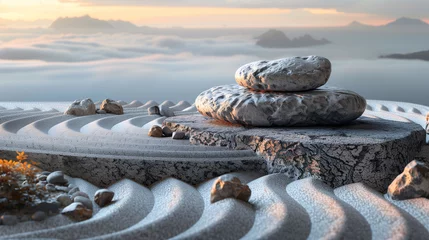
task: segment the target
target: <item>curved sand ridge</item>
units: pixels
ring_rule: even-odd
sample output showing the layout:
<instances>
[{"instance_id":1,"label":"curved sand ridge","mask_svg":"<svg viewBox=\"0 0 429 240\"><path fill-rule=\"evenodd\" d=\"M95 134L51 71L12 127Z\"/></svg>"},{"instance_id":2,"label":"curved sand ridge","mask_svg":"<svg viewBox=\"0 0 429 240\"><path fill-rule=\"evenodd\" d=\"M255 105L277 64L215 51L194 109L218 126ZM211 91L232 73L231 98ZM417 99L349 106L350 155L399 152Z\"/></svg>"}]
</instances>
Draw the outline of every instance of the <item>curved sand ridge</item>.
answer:
<instances>
[{"instance_id":1,"label":"curved sand ridge","mask_svg":"<svg viewBox=\"0 0 429 240\"><path fill-rule=\"evenodd\" d=\"M42 222L31 222L21 223L15 226L0 226L0 238L14 239L37 238L82 239L250 239L284 239L285 235L293 239L425 239L429 237L427 217L418 213L429 213L429 200L422 198L405 201L395 201L361 184L353 184L334 189L315 179L309 178L292 182L284 174L275 174L263 176L259 173L247 172L239 172L227 174L237 176L253 190L249 203L234 199L226 199L210 205L210 190L215 178L194 186L173 178L168 178L146 187L129 180L122 180L109 187L115 194L114 202L103 209L95 208L94 217L86 221L75 223L64 216L58 215ZM69 180L89 193L95 192L97 188L91 184L80 179Z\"/></svg>"}]
</instances>

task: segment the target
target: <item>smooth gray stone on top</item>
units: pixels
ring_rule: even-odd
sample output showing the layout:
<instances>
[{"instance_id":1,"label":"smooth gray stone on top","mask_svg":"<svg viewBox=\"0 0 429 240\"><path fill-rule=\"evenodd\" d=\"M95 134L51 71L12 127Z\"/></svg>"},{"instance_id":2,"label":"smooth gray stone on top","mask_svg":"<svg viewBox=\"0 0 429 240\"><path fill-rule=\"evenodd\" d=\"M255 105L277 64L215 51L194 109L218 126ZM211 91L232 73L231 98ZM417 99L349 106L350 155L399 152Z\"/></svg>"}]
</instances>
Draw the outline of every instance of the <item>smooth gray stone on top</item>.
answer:
<instances>
[{"instance_id":1,"label":"smooth gray stone on top","mask_svg":"<svg viewBox=\"0 0 429 240\"><path fill-rule=\"evenodd\" d=\"M235 78L238 84L255 90L278 91L301 91L312 90L324 85L329 79L331 72L331 64L329 60L323 57L315 56L309 56L307 57L294 57L281 59L270 61L259 61L247 64L241 67L236 71Z\"/></svg>"},{"instance_id":2,"label":"smooth gray stone on top","mask_svg":"<svg viewBox=\"0 0 429 240\"><path fill-rule=\"evenodd\" d=\"M236 85L224 85L209 89L198 96L195 103L198 110L203 115L232 123L236 123L248 126L268 127L271 126L303 126L326 125L338 125L348 123L358 118L364 113L366 106L366 100L358 94L351 91L334 88L330 88L324 87L316 90L296 93L265 92L252 91L247 88Z\"/></svg>"}]
</instances>

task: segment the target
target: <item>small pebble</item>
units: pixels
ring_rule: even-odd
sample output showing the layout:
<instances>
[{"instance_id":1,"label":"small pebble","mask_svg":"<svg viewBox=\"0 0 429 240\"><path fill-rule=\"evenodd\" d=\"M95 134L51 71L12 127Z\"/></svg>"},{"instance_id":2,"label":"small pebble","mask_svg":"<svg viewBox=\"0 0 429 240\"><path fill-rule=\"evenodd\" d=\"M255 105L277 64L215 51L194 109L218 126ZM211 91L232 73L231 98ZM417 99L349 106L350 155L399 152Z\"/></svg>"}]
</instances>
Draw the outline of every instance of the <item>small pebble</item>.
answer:
<instances>
[{"instance_id":1,"label":"small pebble","mask_svg":"<svg viewBox=\"0 0 429 240\"><path fill-rule=\"evenodd\" d=\"M38 211L34 213L31 217L32 220L37 221L42 221L46 219L47 217L46 213L42 211Z\"/></svg>"},{"instance_id":2,"label":"small pebble","mask_svg":"<svg viewBox=\"0 0 429 240\"><path fill-rule=\"evenodd\" d=\"M114 192L106 189L100 189L95 193L94 198L95 203L101 207L103 207L111 203L114 196Z\"/></svg>"},{"instance_id":3,"label":"small pebble","mask_svg":"<svg viewBox=\"0 0 429 240\"><path fill-rule=\"evenodd\" d=\"M3 215L1 218L2 224L5 225L9 226L16 225L18 222L18 218L16 216L10 215Z\"/></svg>"},{"instance_id":4,"label":"small pebble","mask_svg":"<svg viewBox=\"0 0 429 240\"><path fill-rule=\"evenodd\" d=\"M172 134L172 139L179 140L181 140L185 138L186 134L186 133L181 131L177 131Z\"/></svg>"},{"instance_id":5,"label":"small pebble","mask_svg":"<svg viewBox=\"0 0 429 240\"><path fill-rule=\"evenodd\" d=\"M70 195L72 195L77 192L80 191L79 187L75 187L71 189L68 193Z\"/></svg>"},{"instance_id":6,"label":"small pebble","mask_svg":"<svg viewBox=\"0 0 429 240\"><path fill-rule=\"evenodd\" d=\"M161 137L163 136L163 132L161 127L159 126L153 125L155 126L152 126L148 133L148 136L153 137Z\"/></svg>"},{"instance_id":7,"label":"small pebble","mask_svg":"<svg viewBox=\"0 0 429 240\"><path fill-rule=\"evenodd\" d=\"M62 194L58 196L56 200L60 203L62 207L65 207L71 204L72 202L72 201L69 195L66 194Z\"/></svg>"},{"instance_id":8,"label":"small pebble","mask_svg":"<svg viewBox=\"0 0 429 240\"><path fill-rule=\"evenodd\" d=\"M74 199L75 204L76 202L81 203L87 208L93 210L93 204L91 200L85 197L80 196L76 196Z\"/></svg>"},{"instance_id":9,"label":"small pebble","mask_svg":"<svg viewBox=\"0 0 429 240\"><path fill-rule=\"evenodd\" d=\"M89 198L88 194L84 193L85 192L77 191L79 192L75 192L71 197L71 198L74 202L74 198L78 196L84 197L89 199Z\"/></svg>"},{"instance_id":10,"label":"small pebble","mask_svg":"<svg viewBox=\"0 0 429 240\"><path fill-rule=\"evenodd\" d=\"M58 191L69 192L70 190L68 187L64 186L55 186L56 190Z\"/></svg>"},{"instance_id":11,"label":"small pebble","mask_svg":"<svg viewBox=\"0 0 429 240\"><path fill-rule=\"evenodd\" d=\"M162 129L163 135L166 137L171 137L173 133L171 129L168 127L164 126Z\"/></svg>"},{"instance_id":12,"label":"small pebble","mask_svg":"<svg viewBox=\"0 0 429 240\"><path fill-rule=\"evenodd\" d=\"M45 175L39 175L37 178L37 180L42 181L46 181L47 180L47 176Z\"/></svg>"},{"instance_id":13,"label":"small pebble","mask_svg":"<svg viewBox=\"0 0 429 240\"><path fill-rule=\"evenodd\" d=\"M151 115L160 115L160 110L158 106L151 106L153 107L148 108L148 114Z\"/></svg>"},{"instance_id":14,"label":"small pebble","mask_svg":"<svg viewBox=\"0 0 429 240\"><path fill-rule=\"evenodd\" d=\"M93 211L90 209L88 209L81 203L76 202L71 204L62 210L64 211L60 212L65 215L74 219L74 220L81 221L86 220L92 217Z\"/></svg>"},{"instance_id":15,"label":"small pebble","mask_svg":"<svg viewBox=\"0 0 429 240\"><path fill-rule=\"evenodd\" d=\"M56 188L54 184L49 183L45 185L45 189L50 192L52 192L56 191Z\"/></svg>"},{"instance_id":16,"label":"small pebble","mask_svg":"<svg viewBox=\"0 0 429 240\"><path fill-rule=\"evenodd\" d=\"M61 185L66 184L68 182L64 177L64 173L61 171L55 171L57 172L53 172L47 176L47 181L52 184Z\"/></svg>"}]
</instances>

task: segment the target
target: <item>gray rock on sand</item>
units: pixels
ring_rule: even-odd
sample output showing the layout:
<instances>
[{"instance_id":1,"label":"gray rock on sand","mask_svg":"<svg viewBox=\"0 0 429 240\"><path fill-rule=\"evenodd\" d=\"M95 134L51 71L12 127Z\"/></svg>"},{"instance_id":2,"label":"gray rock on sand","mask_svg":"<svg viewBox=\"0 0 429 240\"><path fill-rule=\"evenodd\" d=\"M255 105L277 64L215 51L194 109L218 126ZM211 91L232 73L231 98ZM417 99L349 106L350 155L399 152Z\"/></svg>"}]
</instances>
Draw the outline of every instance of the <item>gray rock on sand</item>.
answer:
<instances>
[{"instance_id":1,"label":"gray rock on sand","mask_svg":"<svg viewBox=\"0 0 429 240\"><path fill-rule=\"evenodd\" d=\"M80 191L79 187L73 187L68 193L69 195L73 195L75 193Z\"/></svg>"},{"instance_id":2,"label":"gray rock on sand","mask_svg":"<svg viewBox=\"0 0 429 240\"><path fill-rule=\"evenodd\" d=\"M152 106L148 108L148 115L161 115L160 110L158 106Z\"/></svg>"},{"instance_id":3,"label":"gray rock on sand","mask_svg":"<svg viewBox=\"0 0 429 240\"><path fill-rule=\"evenodd\" d=\"M221 200L228 198L232 198L239 199L243 201L248 202L251 195L251 191L248 185L242 184L239 178L235 177L230 177L222 176L215 181L211 190L211 199L210 197L211 204Z\"/></svg>"},{"instance_id":4,"label":"gray rock on sand","mask_svg":"<svg viewBox=\"0 0 429 240\"><path fill-rule=\"evenodd\" d=\"M42 221L46 219L47 218L47 214L45 212L41 211L38 211L34 213L31 217L32 220L37 221Z\"/></svg>"},{"instance_id":5,"label":"gray rock on sand","mask_svg":"<svg viewBox=\"0 0 429 240\"><path fill-rule=\"evenodd\" d=\"M95 112L98 114L106 114L108 113L104 110L101 110L99 109Z\"/></svg>"},{"instance_id":6,"label":"gray rock on sand","mask_svg":"<svg viewBox=\"0 0 429 240\"><path fill-rule=\"evenodd\" d=\"M62 207L65 207L69 205L73 202L69 195L67 194L62 194L58 196L56 200L60 203Z\"/></svg>"},{"instance_id":7,"label":"gray rock on sand","mask_svg":"<svg viewBox=\"0 0 429 240\"><path fill-rule=\"evenodd\" d=\"M120 115L124 114L124 111L122 106L120 103L110 99L105 99L100 106L100 110L104 110L107 113L118 115Z\"/></svg>"},{"instance_id":8,"label":"gray rock on sand","mask_svg":"<svg viewBox=\"0 0 429 240\"><path fill-rule=\"evenodd\" d=\"M2 224L5 225L9 226L16 225L18 222L18 218L16 216L12 215L4 215L0 217Z\"/></svg>"},{"instance_id":9,"label":"gray rock on sand","mask_svg":"<svg viewBox=\"0 0 429 240\"><path fill-rule=\"evenodd\" d=\"M63 209L61 213L75 220L80 221L86 220L92 217L93 211L90 209L88 209L81 203L76 202L71 204L70 205Z\"/></svg>"},{"instance_id":10,"label":"gray rock on sand","mask_svg":"<svg viewBox=\"0 0 429 240\"><path fill-rule=\"evenodd\" d=\"M50 183L49 183L45 185L45 190L46 190L50 192L52 192L57 191L55 185Z\"/></svg>"},{"instance_id":11,"label":"gray rock on sand","mask_svg":"<svg viewBox=\"0 0 429 240\"><path fill-rule=\"evenodd\" d=\"M65 112L64 114L66 115L83 116L92 115L96 114L96 107L94 103L91 99L87 98L88 99L78 100L74 101Z\"/></svg>"},{"instance_id":12,"label":"gray rock on sand","mask_svg":"<svg viewBox=\"0 0 429 240\"><path fill-rule=\"evenodd\" d=\"M171 137L173 135L173 131L168 127L164 126L163 128L162 126L162 131L164 136L167 137Z\"/></svg>"},{"instance_id":13,"label":"gray rock on sand","mask_svg":"<svg viewBox=\"0 0 429 240\"><path fill-rule=\"evenodd\" d=\"M94 195L94 199L95 203L101 207L103 207L111 203L113 199L114 195L114 192L107 189L101 189L97 191L96 192Z\"/></svg>"},{"instance_id":14,"label":"gray rock on sand","mask_svg":"<svg viewBox=\"0 0 429 240\"><path fill-rule=\"evenodd\" d=\"M73 193L71 197L72 200L74 201L75 198L79 196L84 197L89 199L89 198L88 194L84 192L79 191L74 193Z\"/></svg>"},{"instance_id":15,"label":"gray rock on sand","mask_svg":"<svg viewBox=\"0 0 429 240\"><path fill-rule=\"evenodd\" d=\"M151 127L148 133L148 136L153 137L163 137L163 132L161 127L156 125Z\"/></svg>"},{"instance_id":16,"label":"gray rock on sand","mask_svg":"<svg viewBox=\"0 0 429 240\"><path fill-rule=\"evenodd\" d=\"M172 139L179 140L185 139L186 135L186 133L182 131L177 131L172 134Z\"/></svg>"},{"instance_id":17,"label":"gray rock on sand","mask_svg":"<svg viewBox=\"0 0 429 240\"><path fill-rule=\"evenodd\" d=\"M423 197L429 197L429 166L425 165L425 163L414 160L407 165L402 174L398 175L388 188L388 194L392 199L397 200L404 200Z\"/></svg>"},{"instance_id":18,"label":"gray rock on sand","mask_svg":"<svg viewBox=\"0 0 429 240\"><path fill-rule=\"evenodd\" d=\"M50 173L47 177L47 182L51 184L60 185L64 184L68 182L64 177L64 173L61 171L57 171Z\"/></svg>"},{"instance_id":19,"label":"gray rock on sand","mask_svg":"<svg viewBox=\"0 0 429 240\"><path fill-rule=\"evenodd\" d=\"M160 110L160 114L163 116L170 117L175 116L174 112L175 111L171 109L170 106L166 105L160 105L159 108Z\"/></svg>"},{"instance_id":20,"label":"gray rock on sand","mask_svg":"<svg viewBox=\"0 0 429 240\"><path fill-rule=\"evenodd\" d=\"M91 200L85 197L80 196L76 196L74 199L75 204L76 202L81 203L88 209L94 210L93 209L93 204Z\"/></svg>"},{"instance_id":21,"label":"gray rock on sand","mask_svg":"<svg viewBox=\"0 0 429 240\"><path fill-rule=\"evenodd\" d=\"M258 61L247 64L241 67L236 71L235 78L238 84L242 86L256 90L277 91L303 91L312 90L324 85L329 79L331 72L331 64L329 60L323 57L315 56L310 56L306 57L294 57L281 59L270 61Z\"/></svg>"},{"instance_id":22,"label":"gray rock on sand","mask_svg":"<svg viewBox=\"0 0 429 240\"><path fill-rule=\"evenodd\" d=\"M297 93L263 92L249 90L248 88L236 85L223 85L206 90L197 97L196 102L196 106L199 112L203 115L232 123L236 123L248 126L268 127L271 126L303 126L326 125L340 125L353 121L359 117L364 113L366 106L366 100L358 94L351 91L334 88L323 87L319 89L315 90Z\"/></svg>"}]
</instances>

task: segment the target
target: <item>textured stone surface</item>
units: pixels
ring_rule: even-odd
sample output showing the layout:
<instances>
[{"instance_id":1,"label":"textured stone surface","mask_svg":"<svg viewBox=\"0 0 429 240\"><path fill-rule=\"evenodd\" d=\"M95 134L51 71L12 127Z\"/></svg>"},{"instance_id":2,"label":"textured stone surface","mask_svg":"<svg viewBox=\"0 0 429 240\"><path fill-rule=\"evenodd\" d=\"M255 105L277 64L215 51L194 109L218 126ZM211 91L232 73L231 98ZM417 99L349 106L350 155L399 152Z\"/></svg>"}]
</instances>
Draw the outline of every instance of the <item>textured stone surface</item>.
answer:
<instances>
[{"instance_id":1,"label":"textured stone surface","mask_svg":"<svg viewBox=\"0 0 429 240\"><path fill-rule=\"evenodd\" d=\"M81 116L92 115L96 114L96 108L94 102L90 99L85 99L81 100L77 100L73 102L65 112L64 114L67 115Z\"/></svg>"},{"instance_id":2,"label":"textured stone surface","mask_svg":"<svg viewBox=\"0 0 429 240\"><path fill-rule=\"evenodd\" d=\"M239 178L235 177L230 177L228 178L224 177L219 177L214 183L211 192L211 199L210 197L211 204L221 200L228 198L233 198L242 200L247 202L251 195L251 191L248 185L242 184Z\"/></svg>"},{"instance_id":3,"label":"textured stone surface","mask_svg":"<svg viewBox=\"0 0 429 240\"><path fill-rule=\"evenodd\" d=\"M391 184L388 189L388 193L391 198L395 200L403 200L424 197L429 197L429 167L422 162L414 160L406 166L404 170Z\"/></svg>"},{"instance_id":4,"label":"textured stone surface","mask_svg":"<svg viewBox=\"0 0 429 240\"><path fill-rule=\"evenodd\" d=\"M170 128L166 127L163 127L162 130L164 136L166 137L170 137L174 134L173 133Z\"/></svg>"},{"instance_id":5,"label":"textured stone surface","mask_svg":"<svg viewBox=\"0 0 429 240\"><path fill-rule=\"evenodd\" d=\"M73 203L63 209L61 213L77 221L81 221L86 220L92 217L93 211L90 209L85 208L85 206L81 203Z\"/></svg>"},{"instance_id":6,"label":"textured stone surface","mask_svg":"<svg viewBox=\"0 0 429 240\"><path fill-rule=\"evenodd\" d=\"M321 88L316 90L298 93L272 93L253 91L241 86L233 85L224 85L209 89L198 96L195 103L198 110L203 115L234 123L251 126L300 126L323 125L331 125L344 124L354 120L362 115L366 107L366 102L364 98L357 94L351 91L334 88Z\"/></svg>"},{"instance_id":7,"label":"textured stone surface","mask_svg":"<svg viewBox=\"0 0 429 240\"><path fill-rule=\"evenodd\" d=\"M59 185L67 183L67 181L64 177L64 173L60 171L56 171L51 173L47 176L47 182L51 184L57 184Z\"/></svg>"},{"instance_id":8,"label":"textured stone surface","mask_svg":"<svg viewBox=\"0 0 429 240\"><path fill-rule=\"evenodd\" d=\"M100 107L100 110L103 111L103 109L106 113L117 114L115 115L120 115L124 114L124 112L123 108L121 104L113 100L109 99L104 99Z\"/></svg>"},{"instance_id":9,"label":"textured stone surface","mask_svg":"<svg viewBox=\"0 0 429 240\"><path fill-rule=\"evenodd\" d=\"M163 137L163 131L161 127L156 125L151 127L148 133L148 136L153 137Z\"/></svg>"},{"instance_id":10,"label":"textured stone surface","mask_svg":"<svg viewBox=\"0 0 429 240\"><path fill-rule=\"evenodd\" d=\"M148 114L151 115L161 115L160 110L158 106L152 106L148 108Z\"/></svg>"},{"instance_id":11,"label":"textured stone surface","mask_svg":"<svg viewBox=\"0 0 429 240\"><path fill-rule=\"evenodd\" d=\"M101 207L103 207L111 203L114 196L114 192L107 189L100 189L95 193L94 198L95 203Z\"/></svg>"},{"instance_id":12,"label":"textured stone surface","mask_svg":"<svg viewBox=\"0 0 429 240\"><path fill-rule=\"evenodd\" d=\"M310 56L306 57L294 57L281 59L270 61L258 61L247 64L241 67L236 71L235 78L238 84L242 86L257 90L276 91L301 91L312 90L324 85L329 79L331 72L331 64L329 60L325 58L317 56Z\"/></svg>"},{"instance_id":13,"label":"textured stone surface","mask_svg":"<svg viewBox=\"0 0 429 240\"><path fill-rule=\"evenodd\" d=\"M202 116L195 115L169 118L165 120L164 124L174 130L190 131L190 143L217 146L226 146L233 149L252 149L267 161L268 171L271 173L282 172L295 179L303 178L309 176L314 176L322 180L332 187L336 187L351 183L362 182L381 191L385 191L393 179L400 173L410 160L417 154L425 140L425 133L421 126L414 123L399 122L362 117L349 125L334 127L307 127L285 128L248 128L235 124L229 124Z\"/></svg>"}]
</instances>

